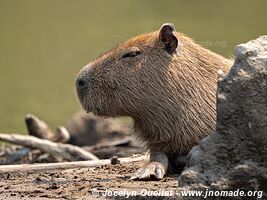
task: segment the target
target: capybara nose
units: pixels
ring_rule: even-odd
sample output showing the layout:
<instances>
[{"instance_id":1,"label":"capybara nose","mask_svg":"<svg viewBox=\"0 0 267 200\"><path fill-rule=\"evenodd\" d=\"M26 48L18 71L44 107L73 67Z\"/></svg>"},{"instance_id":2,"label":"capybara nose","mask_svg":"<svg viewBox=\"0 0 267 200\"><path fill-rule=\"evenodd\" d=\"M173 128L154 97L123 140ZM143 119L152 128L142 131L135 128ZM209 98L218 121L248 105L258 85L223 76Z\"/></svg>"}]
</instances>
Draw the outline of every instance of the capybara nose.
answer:
<instances>
[{"instance_id":1,"label":"capybara nose","mask_svg":"<svg viewBox=\"0 0 267 200\"><path fill-rule=\"evenodd\" d=\"M88 82L85 78L81 77L82 78L77 78L76 83L76 87L79 89L83 89L87 87L88 87Z\"/></svg>"}]
</instances>

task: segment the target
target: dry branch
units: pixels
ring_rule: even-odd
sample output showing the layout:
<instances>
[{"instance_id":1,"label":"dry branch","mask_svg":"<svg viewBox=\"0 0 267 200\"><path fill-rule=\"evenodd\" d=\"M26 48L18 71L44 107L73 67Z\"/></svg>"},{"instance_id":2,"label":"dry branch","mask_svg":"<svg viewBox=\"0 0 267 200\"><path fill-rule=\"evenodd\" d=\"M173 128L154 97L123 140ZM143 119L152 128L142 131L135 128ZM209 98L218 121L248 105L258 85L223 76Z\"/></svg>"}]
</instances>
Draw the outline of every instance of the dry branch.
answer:
<instances>
[{"instance_id":1,"label":"dry branch","mask_svg":"<svg viewBox=\"0 0 267 200\"><path fill-rule=\"evenodd\" d=\"M49 140L53 142L58 142L65 143L70 139L70 135L68 131L65 127L62 127L62 126L56 129L56 132L53 132L50 128L45 122L34 115L32 114L27 114L25 120L26 126L28 130L29 135L31 135L41 139L45 139Z\"/></svg>"},{"instance_id":2,"label":"dry branch","mask_svg":"<svg viewBox=\"0 0 267 200\"><path fill-rule=\"evenodd\" d=\"M113 141L105 142L100 142L94 145L89 146L85 146L82 148L88 151L93 151L97 149L99 149L113 147L126 145L129 146L129 145L133 140L133 138L128 136L126 136L126 137L118 139Z\"/></svg>"},{"instance_id":3,"label":"dry branch","mask_svg":"<svg viewBox=\"0 0 267 200\"><path fill-rule=\"evenodd\" d=\"M101 160L82 161L70 162L55 163L39 164L30 164L10 165L6 165L0 166L0 173L8 172L9 173L15 172L22 173L20 172L38 171L57 170L61 170L77 168L84 168L93 167L111 164L112 160L110 159L105 159ZM128 157L124 158L120 158L118 159L119 163L126 163L140 161L146 160L149 157L146 155L139 155L137 156Z\"/></svg>"},{"instance_id":4,"label":"dry branch","mask_svg":"<svg viewBox=\"0 0 267 200\"><path fill-rule=\"evenodd\" d=\"M35 148L40 150L53 156L61 157L65 159L70 161L82 159L85 160L99 160L97 157L88 151L86 151L80 147L68 144L57 143L49 141L50 140L40 139L38 138L33 136L17 134L7 134L1 133L0 136L0 140L19 145L25 146L31 148Z\"/></svg>"}]
</instances>

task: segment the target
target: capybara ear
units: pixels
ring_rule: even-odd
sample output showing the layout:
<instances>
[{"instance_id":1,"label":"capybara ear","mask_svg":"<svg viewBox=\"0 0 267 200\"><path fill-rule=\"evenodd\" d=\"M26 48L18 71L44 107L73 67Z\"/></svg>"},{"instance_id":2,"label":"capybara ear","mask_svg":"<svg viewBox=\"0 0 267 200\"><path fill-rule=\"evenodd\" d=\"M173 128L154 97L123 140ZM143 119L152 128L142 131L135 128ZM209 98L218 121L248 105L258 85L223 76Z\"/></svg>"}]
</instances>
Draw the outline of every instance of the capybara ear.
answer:
<instances>
[{"instance_id":1,"label":"capybara ear","mask_svg":"<svg viewBox=\"0 0 267 200\"><path fill-rule=\"evenodd\" d=\"M163 43L164 47L168 53L172 54L176 49L178 45L178 40L174 34L173 35L173 31L175 31L175 28L173 24L171 23L166 23L162 25L159 31L159 40Z\"/></svg>"}]
</instances>

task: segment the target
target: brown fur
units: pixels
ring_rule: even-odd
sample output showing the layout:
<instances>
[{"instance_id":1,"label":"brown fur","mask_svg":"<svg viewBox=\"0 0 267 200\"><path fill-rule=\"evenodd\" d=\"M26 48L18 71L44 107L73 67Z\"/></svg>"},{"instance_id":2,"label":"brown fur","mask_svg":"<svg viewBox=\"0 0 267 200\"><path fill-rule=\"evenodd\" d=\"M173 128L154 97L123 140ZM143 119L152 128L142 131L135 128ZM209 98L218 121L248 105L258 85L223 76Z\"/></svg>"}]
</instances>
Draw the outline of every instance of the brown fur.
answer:
<instances>
[{"instance_id":1,"label":"brown fur","mask_svg":"<svg viewBox=\"0 0 267 200\"><path fill-rule=\"evenodd\" d=\"M93 112L97 115L114 117L121 116L129 116L133 118L134 122L134 128L137 135L152 151L160 151L169 154L181 154L186 153L204 137L212 132L215 128L215 121L216 115L215 108L217 77L217 72L220 68L226 73L231 65L230 61L196 44L188 37L181 33L175 32L174 34L178 40L178 47L175 53L171 54L167 53L163 47L159 38L159 31L155 32L142 35L121 44L102 55L82 69L78 76L79 78L83 77L89 81L89 88L83 91L78 91L78 95L85 110L89 112ZM136 57L121 59L121 56L133 49L139 49L142 53Z\"/></svg>"}]
</instances>

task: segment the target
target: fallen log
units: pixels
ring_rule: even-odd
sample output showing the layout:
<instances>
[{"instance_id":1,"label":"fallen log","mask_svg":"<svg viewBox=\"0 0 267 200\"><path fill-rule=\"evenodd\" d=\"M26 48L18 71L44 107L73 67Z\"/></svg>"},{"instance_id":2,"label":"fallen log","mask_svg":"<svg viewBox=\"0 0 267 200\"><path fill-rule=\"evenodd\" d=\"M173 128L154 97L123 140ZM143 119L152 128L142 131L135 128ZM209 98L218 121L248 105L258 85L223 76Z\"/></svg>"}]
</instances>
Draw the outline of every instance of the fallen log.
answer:
<instances>
[{"instance_id":1,"label":"fallen log","mask_svg":"<svg viewBox=\"0 0 267 200\"><path fill-rule=\"evenodd\" d=\"M57 142L66 143L70 139L70 135L68 131L65 127L61 126L62 127L57 128L55 132L53 132L50 128L44 121L39 119L39 118L32 114L27 114L25 120L26 126L28 130L29 135L31 135L41 139L45 139L49 140L53 142Z\"/></svg>"},{"instance_id":2,"label":"fallen log","mask_svg":"<svg viewBox=\"0 0 267 200\"><path fill-rule=\"evenodd\" d=\"M85 146L82 148L88 151L93 151L97 149L107 148L111 147L124 146L129 146L131 142L132 144L133 139L132 137L126 136L126 137L118 139L113 141L105 142L101 142L94 145L89 146Z\"/></svg>"},{"instance_id":3,"label":"fallen log","mask_svg":"<svg viewBox=\"0 0 267 200\"><path fill-rule=\"evenodd\" d=\"M144 155L139 155L130 157L122 158L116 158L116 162L114 162L114 159L93 160L89 161L84 161L66 162L58 163L34 164L30 164L10 165L4 165L0 166L0 173L12 173L17 172L17 173L33 171L38 171L57 170L61 170L77 168L83 168L94 167L111 164L116 163L127 163L146 160L148 157L147 153Z\"/></svg>"},{"instance_id":4,"label":"fallen log","mask_svg":"<svg viewBox=\"0 0 267 200\"><path fill-rule=\"evenodd\" d=\"M0 133L0 140L11 143L31 148L35 148L56 157L61 157L67 160L71 161L80 160L80 159L85 160L99 160L95 155L90 152L83 149L77 146L72 145L68 144L57 143L44 139L40 139L36 137L28 135L14 134L8 134Z\"/></svg>"}]
</instances>

